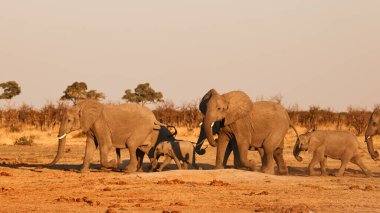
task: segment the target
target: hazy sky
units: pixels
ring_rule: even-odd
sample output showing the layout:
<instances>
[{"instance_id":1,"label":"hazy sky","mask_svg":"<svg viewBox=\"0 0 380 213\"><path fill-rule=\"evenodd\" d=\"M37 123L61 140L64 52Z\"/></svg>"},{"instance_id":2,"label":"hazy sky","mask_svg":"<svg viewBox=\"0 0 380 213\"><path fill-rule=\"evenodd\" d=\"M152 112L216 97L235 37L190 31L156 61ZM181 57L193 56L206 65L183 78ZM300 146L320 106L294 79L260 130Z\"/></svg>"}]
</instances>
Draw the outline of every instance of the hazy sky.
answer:
<instances>
[{"instance_id":1,"label":"hazy sky","mask_svg":"<svg viewBox=\"0 0 380 213\"><path fill-rule=\"evenodd\" d=\"M371 109L380 99L380 1L372 0L286 1L257 0L227 1L222 0L122 1L41 0L9 1L0 1L0 82L15 80L22 86L22 94L16 97L14 103L18 105L23 102L39 107L49 101L57 101L67 86L75 81L85 81L90 89L95 89L104 93L109 101L120 102L125 90L135 88L138 83L150 82L154 89L162 92L166 100L172 100L177 105L198 100L212 87L223 93L237 89L244 90L254 99L259 96L269 97L282 94L285 106L297 103L306 110L312 104L344 111L350 105Z\"/></svg>"}]
</instances>

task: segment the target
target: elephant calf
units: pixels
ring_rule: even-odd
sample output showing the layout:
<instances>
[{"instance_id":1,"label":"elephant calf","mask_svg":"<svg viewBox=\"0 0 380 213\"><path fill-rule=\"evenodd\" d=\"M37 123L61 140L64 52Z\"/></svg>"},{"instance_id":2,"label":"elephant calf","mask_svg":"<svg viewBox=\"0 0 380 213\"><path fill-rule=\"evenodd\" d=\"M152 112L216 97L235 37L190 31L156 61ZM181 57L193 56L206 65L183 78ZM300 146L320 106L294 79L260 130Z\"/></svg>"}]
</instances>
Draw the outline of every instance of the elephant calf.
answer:
<instances>
[{"instance_id":1,"label":"elephant calf","mask_svg":"<svg viewBox=\"0 0 380 213\"><path fill-rule=\"evenodd\" d=\"M159 167L156 171L161 171L170 163L173 158L178 167L178 169L182 169L180 161L184 162L183 163L183 167L184 169L188 169L188 164L191 164L193 168L198 168L198 167L195 162L195 152L194 147L192 143L187 141L177 141L177 140L172 142L168 141L163 142L157 145L155 150L154 153L154 159L152 163L152 168L156 168L158 164L157 160L160 156L164 155L165 157L164 161Z\"/></svg>"},{"instance_id":2,"label":"elephant calf","mask_svg":"<svg viewBox=\"0 0 380 213\"><path fill-rule=\"evenodd\" d=\"M295 145L293 153L295 157L298 161L302 161L302 159L299 155L300 151L306 151L313 152L313 156L308 168L310 175L315 175L314 167L316 163L320 163L322 175L327 175L326 168L326 158L329 157L333 159L341 160L341 166L336 176L342 176L344 173L348 162L350 161L355 164L359 166L363 171L367 177L371 177L371 171L366 168L361 159L358 147L359 147L357 139L352 133L345 131L311 131L299 136L299 137Z\"/></svg>"}]
</instances>

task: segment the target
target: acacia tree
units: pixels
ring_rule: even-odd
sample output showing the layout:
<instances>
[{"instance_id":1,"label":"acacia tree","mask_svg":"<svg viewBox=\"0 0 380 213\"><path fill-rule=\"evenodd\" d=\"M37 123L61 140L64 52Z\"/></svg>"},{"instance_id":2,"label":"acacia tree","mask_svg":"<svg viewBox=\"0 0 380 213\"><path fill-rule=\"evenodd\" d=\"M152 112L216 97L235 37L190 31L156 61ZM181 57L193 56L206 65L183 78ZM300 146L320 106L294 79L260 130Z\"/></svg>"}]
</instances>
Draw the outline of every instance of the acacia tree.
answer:
<instances>
[{"instance_id":1,"label":"acacia tree","mask_svg":"<svg viewBox=\"0 0 380 213\"><path fill-rule=\"evenodd\" d=\"M105 99L105 95L102 93L95 90L93 90L87 91L87 84L84 82L74 82L73 84L68 86L64 92L63 91L64 95L59 99L62 100L68 100L72 101L74 105L76 104L78 100L83 99L93 99L99 101Z\"/></svg>"},{"instance_id":2,"label":"acacia tree","mask_svg":"<svg viewBox=\"0 0 380 213\"><path fill-rule=\"evenodd\" d=\"M131 102L140 103L144 105L147 103L153 103L162 102L163 100L163 96L161 92L157 92L151 87L149 83L146 83L142 84L138 84L133 93L131 89L126 89L124 96L121 98L123 99L127 102Z\"/></svg>"},{"instance_id":3,"label":"acacia tree","mask_svg":"<svg viewBox=\"0 0 380 213\"><path fill-rule=\"evenodd\" d=\"M7 82L1 83L0 86L3 90L3 93L0 95L0 99L4 99L8 100L8 107L10 107L10 102L13 97L19 95L21 92L21 88L16 81L9 81Z\"/></svg>"}]
</instances>

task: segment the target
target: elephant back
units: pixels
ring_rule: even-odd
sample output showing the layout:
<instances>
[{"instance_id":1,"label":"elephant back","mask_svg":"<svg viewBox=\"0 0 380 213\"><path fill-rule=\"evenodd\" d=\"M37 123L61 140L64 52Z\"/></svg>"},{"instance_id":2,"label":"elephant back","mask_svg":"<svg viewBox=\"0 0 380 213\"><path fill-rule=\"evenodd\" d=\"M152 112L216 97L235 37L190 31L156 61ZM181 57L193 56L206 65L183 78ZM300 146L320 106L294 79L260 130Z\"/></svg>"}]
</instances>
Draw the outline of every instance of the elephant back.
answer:
<instances>
[{"instance_id":1,"label":"elephant back","mask_svg":"<svg viewBox=\"0 0 380 213\"><path fill-rule=\"evenodd\" d=\"M104 107L103 114L104 121L110 130L112 137L112 139L116 144L121 143L125 143L126 140L135 134L148 134L153 131L154 123L156 119L152 111L145 107L138 104L128 103L130 104L114 105L107 105Z\"/></svg>"},{"instance_id":2,"label":"elephant back","mask_svg":"<svg viewBox=\"0 0 380 213\"><path fill-rule=\"evenodd\" d=\"M252 122L253 127L256 133L262 133L269 134L274 131L276 132L281 131L287 132L290 125L290 119L287 111L284 107L277 103L269 101L261 101L257 102L253 102L251 113L250 115Z\"/></svg>"}]
</instances>

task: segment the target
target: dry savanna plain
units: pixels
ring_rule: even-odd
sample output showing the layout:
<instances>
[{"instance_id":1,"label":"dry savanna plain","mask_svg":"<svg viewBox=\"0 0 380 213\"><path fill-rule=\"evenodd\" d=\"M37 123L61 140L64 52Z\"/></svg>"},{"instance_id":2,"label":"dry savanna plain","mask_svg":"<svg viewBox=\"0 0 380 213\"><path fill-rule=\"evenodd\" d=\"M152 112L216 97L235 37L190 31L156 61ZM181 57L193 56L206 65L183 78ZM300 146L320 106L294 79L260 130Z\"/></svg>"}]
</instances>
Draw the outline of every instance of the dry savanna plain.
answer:
<instances>
[{"instance_id":1,"label":"dry savanna plain","mask_svg":"<svg viewBox=\"0 0 380 213\"><path fill-rule=\"evenodd\" d=\"M0 212L380 212L380 163L372 160L366 149L363 137L358 137L365 165L373 172L373 177L367 178L356 165L350 163L344 177L333 177L340 164L338 160L327 159L330 176L307 176L306 168L311 158L311 153L300 153L304 158L303 162L296 161L291 152L296 139L295 133L291 129L286 136L284 157L289 170L289 176L268 175L257 171L236 170L232 168L232 156L228 163L230 168L214 171L216 148L209 146L205 155L197 156L197 162L202 170L178 170L173 161L164 172L146 172L128 173L121 171L100 169L98 150L94 157L91 172L84 174L78 172L83 160L86 139L74 132L69 135L65 150L65 155L57 165L50 167L46 165L55 157L57 146L57 130L38 132L34 130L26 130L20 133L10 133L0 129ZM178 139L196 141L199 129L189 131L185 128L179 128ZM14 140L21 135L36 135L34 145L29 146L13 145ZM249 151L249 157L256 160L259 169L261 163L257 151ZM128 152L122 151L123 166L128 164ZM375 148L380 150L380 137L374 137ZM144 167L148 167L149 159L145 156ZM115 158L115 153L111 152L109 158ZM305 131L299 127L299 132Z\"/></svg>"}]
</instances>

